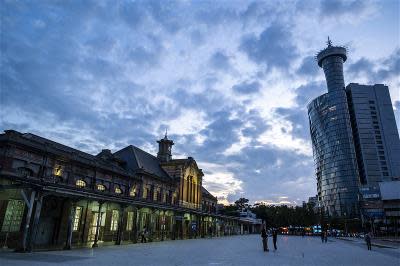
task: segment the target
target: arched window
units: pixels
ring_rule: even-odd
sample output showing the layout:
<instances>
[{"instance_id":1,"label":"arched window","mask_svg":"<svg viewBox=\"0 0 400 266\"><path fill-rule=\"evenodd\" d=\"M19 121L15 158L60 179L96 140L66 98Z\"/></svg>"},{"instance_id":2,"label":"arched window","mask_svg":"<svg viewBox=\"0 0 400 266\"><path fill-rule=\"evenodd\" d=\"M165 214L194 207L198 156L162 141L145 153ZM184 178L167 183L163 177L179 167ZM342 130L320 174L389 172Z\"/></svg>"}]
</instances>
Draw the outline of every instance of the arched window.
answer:
<instances>
[{"instance_id":1,"label":"arched window","mask_svg":"<svg viewBox=\"0 0 400 266\"><path fill-rule=\"evenodd\" d=\"M115 193L117 194L121 194L122 192L122 191L118 186L116 187L115 188Z\"/></svg>"},{"instance_id":2,"label":"arched window","mask_svg":"<svg viewBox=\"0 0 400 266\"><path fill-rule=\"evenodd\" d=\"M97 184L97 186L96 186L98 191L105 191L106 189L106 187L102 184Z\"/></svg>"},{"instance_id":3,"label":"arched window","mask_svg":"<svg viewBox=\"0 0 400 266\"><path fill-rule=\"evenodd\" d=\"M57 176L62 176L63 171L62 166L58 165L54 168L54 175Z\"/></svg>"},{"instance_id":4,"label":"arched window","mask_svg":"<svg viewBox=\"0 0 400 266\"><path fill-rule=\"evenodd\" d=\"M129 194L131 197L135 197L136 195L136 186L133 186L130 190Z\"/></svg>"},{"instance_id":5,"label":"arched window","mask_svg":"<svg viewBox=\"0 0 400 266\"><path fill-rule=\"evenodd\" d=\"M82 188L86 187L86 182L84 180L80 179L78 180L76 180L76 186L80 188Z\"/></svg>"}]
</instances>

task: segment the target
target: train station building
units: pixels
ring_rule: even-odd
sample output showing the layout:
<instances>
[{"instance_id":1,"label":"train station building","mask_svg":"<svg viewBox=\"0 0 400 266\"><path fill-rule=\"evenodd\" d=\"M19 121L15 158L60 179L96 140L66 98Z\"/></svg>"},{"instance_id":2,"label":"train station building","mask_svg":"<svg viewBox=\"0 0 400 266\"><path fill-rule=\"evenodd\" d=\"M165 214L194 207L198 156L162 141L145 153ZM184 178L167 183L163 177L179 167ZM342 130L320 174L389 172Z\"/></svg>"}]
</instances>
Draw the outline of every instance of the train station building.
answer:
<instances>
[{"instance_id":1,"label":"train station building","mask_svg":"<svg viewBox=\"0 0 400 266\"><path fill-rule=\"evenodd\" d=\"M261 223L242 218L219 215L216 211L217 199L203 187L203 172L192 157L181 159L172 159L172 147L175 143L166 136L158 141L159 149L156 157L137 147L131 145L113 153L105 149L95 156L66 146L30 133L22 133L12 130L6 130L0 137L0 245L22 251L29 251L43 249L70 249L74 247L96 247L100 245L134 243L145 241L159 241L254 233L260 231Z\"/></svg>"}]
</instances>

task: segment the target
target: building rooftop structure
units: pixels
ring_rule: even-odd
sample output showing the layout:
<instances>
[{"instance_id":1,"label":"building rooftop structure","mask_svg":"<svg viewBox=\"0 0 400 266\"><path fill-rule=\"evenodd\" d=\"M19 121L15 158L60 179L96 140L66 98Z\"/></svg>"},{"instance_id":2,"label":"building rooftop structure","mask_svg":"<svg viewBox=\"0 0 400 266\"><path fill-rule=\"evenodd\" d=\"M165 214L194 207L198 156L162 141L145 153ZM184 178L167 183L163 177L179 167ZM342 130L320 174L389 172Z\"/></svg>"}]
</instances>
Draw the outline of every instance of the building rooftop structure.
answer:
<instances>
[{"instance_id":1,"label":"building rooftop structure","mask_svg":"<svg viewBox=\"0 0 400 266\"><path fill-rule=\"evenodd\" d=\"M133 145L130 145L114 153L116 157L127 162L127 167L133 171L138 172L142 171L152 175L154 175L167 181L171 181L173 178L161 167L160 162L157 157L154 156Z\"/></svg>"}]
</instances>

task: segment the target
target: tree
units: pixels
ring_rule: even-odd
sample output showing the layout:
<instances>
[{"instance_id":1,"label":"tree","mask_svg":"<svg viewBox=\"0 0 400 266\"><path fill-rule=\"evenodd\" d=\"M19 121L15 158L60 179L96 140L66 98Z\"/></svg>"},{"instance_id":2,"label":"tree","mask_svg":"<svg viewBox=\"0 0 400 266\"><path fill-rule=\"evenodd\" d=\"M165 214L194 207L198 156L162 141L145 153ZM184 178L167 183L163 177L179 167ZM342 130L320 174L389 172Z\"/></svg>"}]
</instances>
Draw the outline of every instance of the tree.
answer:
<instances>
[{"instance_id":1,"label":"tree","mask_svg":"<svg viewBox=\"0 0 400 266\"><path fill-rule=\"evenodd\" d=\"M249 207L249 203L248 205L249 200L245 198L240 198L239 200L235 201L235 206L240 210L244 208L245 208Z\"/></svg>"},{"instance_id":2,"label":"tree","mask_svg":"<svg viewBox=\"0 0 400 266\"><path fill-rule=\"evenodd\" d=\"M238 209L236 205L231 204L231 205L224 206L219 210L219 214L230 216L240 217L239 216L239 214Z\"/></svg>"},{"instance_id":3,"label":"tree","mask_svg":"<svg viewBox=\"0 0 400 266\"><path fill-rule=\"evenodd\" d=\"M312 209L306 206L302 207L303 206L290 207L286 205L276 205L278 206L270 205L254 205L251 210L257 215L257 217L265 221L267 227L284 227L292 225L293 226L309 226L314 225L319 223L318 219L318 215L316 215Z\"/></svg>"}]
</instances>

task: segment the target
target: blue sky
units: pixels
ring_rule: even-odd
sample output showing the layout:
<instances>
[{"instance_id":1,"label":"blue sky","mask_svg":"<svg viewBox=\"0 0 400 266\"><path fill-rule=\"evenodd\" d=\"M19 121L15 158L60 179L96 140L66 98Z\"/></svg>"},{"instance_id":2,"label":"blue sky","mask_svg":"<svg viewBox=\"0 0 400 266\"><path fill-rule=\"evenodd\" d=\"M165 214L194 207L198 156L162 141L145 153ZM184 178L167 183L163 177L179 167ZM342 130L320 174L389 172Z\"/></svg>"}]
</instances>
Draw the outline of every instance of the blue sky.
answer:
<instances>
[{"instance_id":1,"label":"blue sky","mask_svg":"<svg viewBox=\"0 0 400 266\"><path fill-rule=\"evenodd\" d=\"M314 55L325 46L328 34L335 44L345 45L348 49L348 59L345 65L345 83L355 82L367 84L381 83L388 84L399 126L400 94L399 1L334 0L284 1L53 1L5 1L1 1L1 89L0 130L13 129L37 134L93 154L107 148L116 151L131 143L156 155L156 140L162 137L166 128L175 143L173 150L175 158L193 156L205 173L204 185L223 202L231 202L243 196L255 202L298 204L316 194L316 188L306 106L310 100L326 91L324 76L314 60Z\"/></svg>"}]
</instances>

